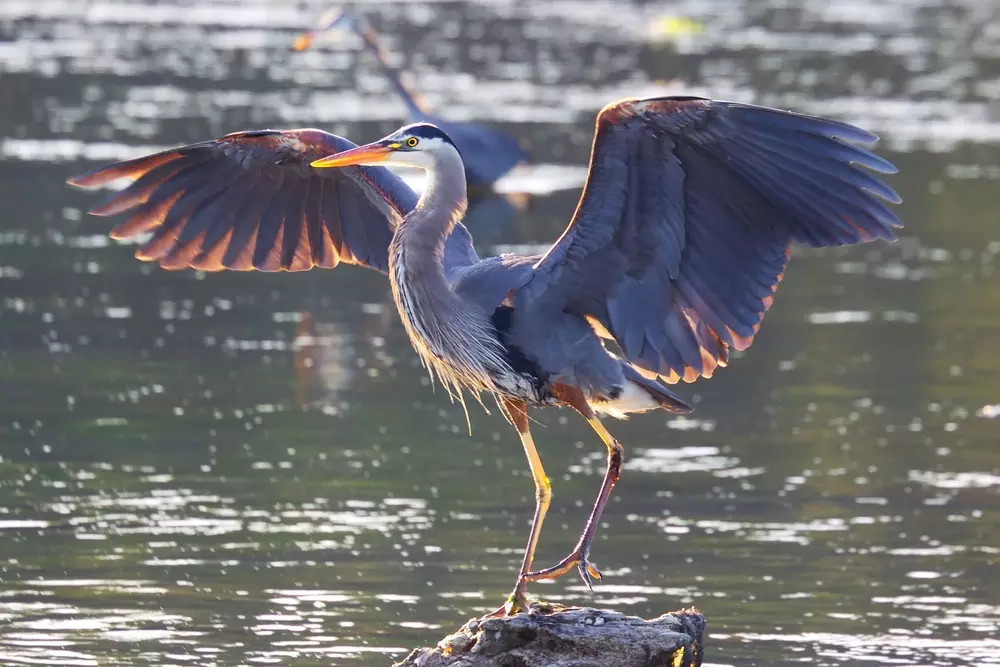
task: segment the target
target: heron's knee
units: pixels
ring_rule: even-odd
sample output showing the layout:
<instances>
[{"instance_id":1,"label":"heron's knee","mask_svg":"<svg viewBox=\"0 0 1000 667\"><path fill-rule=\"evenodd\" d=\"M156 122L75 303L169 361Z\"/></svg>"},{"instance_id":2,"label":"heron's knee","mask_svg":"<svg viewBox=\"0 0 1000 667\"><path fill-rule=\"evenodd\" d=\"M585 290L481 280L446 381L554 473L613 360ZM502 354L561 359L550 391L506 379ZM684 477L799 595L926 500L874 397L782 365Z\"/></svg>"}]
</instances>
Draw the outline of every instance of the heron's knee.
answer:
<instances>
[{"instance_id":1,"label":"heron's knee","mask_svg":"<svg viewBox=\"0 0 1000 667\"><path fill-rule=\"evenodd\" d=\"M609 464L620 467L624 458L624 447L614 438L609 448Z\"/></svg>"},{"instance_id":2,"label":"heron's knee","mask_svg":"<svg viewBox=\"0 0 1000 667\"><path fill-rule=\"evenodd\" d=\"M624 453L624 448L619 444L617 440L612 440L613 446L609 447L608 462L608 476L616 483L620 475L623 463Z\"/></svg>"},{"instance_id":3,"label":"heron's knee","mask_svg":"<svg viewBox=\"0 0 1000 667\"><path fill-rule=\"evenodd\" d=\"M552 494L551 483L547 477L542 477L541 479L537 480L535 494L536 503L540 505L547 505L551 502Z\"/></svg>"}]
</instances>

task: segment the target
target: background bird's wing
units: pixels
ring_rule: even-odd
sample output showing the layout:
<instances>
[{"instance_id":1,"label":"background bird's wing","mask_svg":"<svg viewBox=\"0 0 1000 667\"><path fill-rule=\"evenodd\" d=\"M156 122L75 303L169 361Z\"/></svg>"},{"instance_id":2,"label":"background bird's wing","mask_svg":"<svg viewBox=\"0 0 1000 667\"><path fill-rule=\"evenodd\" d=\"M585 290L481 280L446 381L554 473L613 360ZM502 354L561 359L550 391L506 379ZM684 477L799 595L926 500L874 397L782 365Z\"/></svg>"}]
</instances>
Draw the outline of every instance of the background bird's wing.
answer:
<instances>
[{"instance_id":1,"label":"background bird's wing","mask_svg":"<svg viewBox=\"0 0 1000 667\"><path fill-rule=\"evenodd\" d=\"M342 16L348 17L349 23L374 55L393 88L406 107L412 122L430 122L444 131L455 144L462 155L469 185L473 187L479 187L491 185L515 166L529 157L515 138L497 129L474 122L448 121L429 112L423 99L403 82L401 72L389 63L381 46L378 34L359 16L345 12Z\"/></svg>"},{"instance_id":2,"label":"background bird's wing","mask_svg":"<svg viewBox=\"0 0 1000 667\"><path fill-rule=\"evenodd\" d=\"M895 237L892 228L902 225L884 203L901 201L896 192L861 167L884 173L896 172L890 163L855 144L873 145L877 136L840 122L755 106L685 97L625 101L606 107L598 116L588 180L572 222L535 268L534 276L525 288L525 303L566 310L586 316L601 334L612 337L637 368L670 382L709 377L717 366L726 364L731 346L741 351L750 345L785 269L791 241L813 246L831 246Z\"/></svg>"},{"instance_id":3,"label":"background bird's wing","mask_svg":"<svg viewBox=\"0 0 1000 667\"><path fill-rule=\"evenodd\" d=\"M449 121L423 113L423 119L438 126L452 139L462 156L466 171L469 185L474 187L493 184L520 163L528 160L529 155L515 138L498 129L478 123Z\"/></svg>"},{"instance_id":4,"label":"background bird's wing","mask_svg":"<svg viewBox=\"0 0 1000 667\"><path fill-rule=\"evenodd\" d=\"M299 271L317 267L332 268L343 262L388 271L388 246L397 223L416 205L417 195L389 170L377 167L311 168L312 161L356 146L350 141L316 129L242 131L211 140L100 168L68 181L82 188L96 188L120 178L134 178L134 182L89 212L95 215L129 214L129 219L115 227L110 234L117 239L152 233L135 255L140 259L159 262L164 268L173 269ZM446 258L456 265L477 260L468 231L460 226L447 241Z\"/></svg>"}]
</instances>

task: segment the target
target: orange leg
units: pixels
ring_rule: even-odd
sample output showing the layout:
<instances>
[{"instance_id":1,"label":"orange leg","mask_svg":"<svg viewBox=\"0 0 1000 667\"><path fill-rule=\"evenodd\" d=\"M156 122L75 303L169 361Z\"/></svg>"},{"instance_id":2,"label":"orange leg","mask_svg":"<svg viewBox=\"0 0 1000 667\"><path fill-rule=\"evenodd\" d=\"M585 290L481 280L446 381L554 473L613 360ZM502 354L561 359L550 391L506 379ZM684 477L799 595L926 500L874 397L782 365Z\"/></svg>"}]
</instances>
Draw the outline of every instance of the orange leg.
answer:
<instances>
[{"instance_id":1,"label":"orange leg","mask_svg":"<svg viewBox=\"0 0 1000 667\"><path fill-rule=\"evenodd\" d=\"M607 468L601 487L587 522L575 548L572 553L553 567L523 574L522 578L527 582L558 578L567 573L576 566L585 584L592 590L592 579L601 579L600 571L588 561L590 546L605 507L613 489L619 478L623 460L623 448L611 435L597 417L578 389L562 388L560 398L580 413L597 433L608 450Z\"/></svg>"},{"instance_id":2,"label":"orange leg","mask_svg":"<svg viewBox=\"0 0 1000 667\"><path fill-rule=\"evenodd\" d=\"M505 605L490 615L508 615L527 609L527 601L525 597L526 575L530 571L543 522L550 505L552 495L550 482L545 473L529 429L525 402L502 398L501 405L518 432L526 455L535 485L535 510L516 586Z\"/></svg>"},{"instance_id":3,"label":"orange leg","mask_svg":"<svg viewBox=\"0 0 1000 667\"><path fill-rule=\"evenodd\" d=\"M590 545L612 490L619 478L623 459L623 448L608 432L601 422L594 417L589 417L588 421L601 437L609 451L606 473L598 495L587 522L576 546L571 554L554 566L541 570L524 574L523 577L527 582L559 578L576 566L585 584L592 590L592 579L601 579L601 573L589 560Z\"/></svg>"}]
</instances>

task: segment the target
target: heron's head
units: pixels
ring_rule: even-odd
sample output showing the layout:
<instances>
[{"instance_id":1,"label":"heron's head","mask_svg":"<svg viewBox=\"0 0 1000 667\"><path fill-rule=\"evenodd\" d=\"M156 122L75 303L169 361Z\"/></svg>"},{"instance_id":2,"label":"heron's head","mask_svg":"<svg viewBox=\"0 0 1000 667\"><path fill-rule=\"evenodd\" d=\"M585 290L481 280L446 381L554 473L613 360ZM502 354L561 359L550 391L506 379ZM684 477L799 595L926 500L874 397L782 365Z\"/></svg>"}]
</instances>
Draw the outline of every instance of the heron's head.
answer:
<instances>
[{"instance_id":1,"label":"heron's head","mask_svg":"<svg viewBox=\"0 0 1000 667\"><path fill-rule=\"evenodd\" d=\"M298 35L294 41L294 48L298 51L306 50L320 35L331 31L335 36L337 30L348 30L358 33L365 31L360 19L350 12L337 7L333 7L322 13L317 20L314 28Z\"/></svg>"},{"instance_id":2,"label":"heron's head","mask_svg":"<svg viewBox=\"0 0 1000 667\"><path fill-rule=\"evenodd\" d=\"M314 167L340 167L352 165L377 166L397 166L418 168L429 170L434 168L446 160L457 158L461 165L461 157L457 148L450 138L436 126L426 123L417 123L402 128L380 140L320 159L310 163Z\"/></svg>"}]
</instances>

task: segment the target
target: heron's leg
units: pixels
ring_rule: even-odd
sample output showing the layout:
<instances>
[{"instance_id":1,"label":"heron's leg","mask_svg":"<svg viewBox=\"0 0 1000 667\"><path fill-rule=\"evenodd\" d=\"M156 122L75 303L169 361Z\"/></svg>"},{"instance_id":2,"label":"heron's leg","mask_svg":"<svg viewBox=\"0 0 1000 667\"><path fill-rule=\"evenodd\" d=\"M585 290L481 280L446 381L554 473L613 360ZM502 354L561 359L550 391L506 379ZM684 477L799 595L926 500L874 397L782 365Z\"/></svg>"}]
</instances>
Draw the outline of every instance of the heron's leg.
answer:
<instances>
[{"instance_id":1,"label":"heron's leg","mask_svg":"<svg viewBox=\"0 0 1000 667\"><path fill-rule=\"evenodd\" d=\"M525 401L502 399L503 408L511 420L518 432L527 458L534 482L535 490L535 510L516 586L502 610L508 615L527 608L525 593L526 580L525 575L530 571L543 522L551 501L551 485L544 471L541 460L536 449L529 429Z\"/></svg>"},{"instance_id":2,"label":"heron's leg","mask_svg":"<svg viewBox=\"0 0 1000 667\"><path fill-rule=\"evenodd\" d=\"M525 574L524 579L529 582L561 577L576 565L585 584L592 590L592 578L601 579L600 571L589 561L590 545L610 495L619 478L623 460L623 448L607 430L579 393L569 404L580 412L600 437L608 450L607 468L600 490L586 524L577 544L572 553L553 567Z\"/></svg>"}]
</instances>

